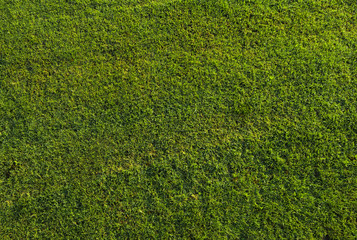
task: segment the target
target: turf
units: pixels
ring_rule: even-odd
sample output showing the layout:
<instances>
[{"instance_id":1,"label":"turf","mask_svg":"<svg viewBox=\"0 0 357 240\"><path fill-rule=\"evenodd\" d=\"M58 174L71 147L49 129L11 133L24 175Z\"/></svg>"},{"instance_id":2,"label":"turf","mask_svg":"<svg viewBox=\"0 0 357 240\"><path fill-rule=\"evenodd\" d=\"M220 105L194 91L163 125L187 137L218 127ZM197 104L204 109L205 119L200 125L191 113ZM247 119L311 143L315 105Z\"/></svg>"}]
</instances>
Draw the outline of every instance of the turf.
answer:
<instances>
[{"instance_id":1,"label":"turf","mask_svg":"<svg viewBox=\"0 0 357 240\"><path fill-rule=\"evenodd\" d=\"M355 0L244 0L2 0L0 4L0 239L326 239L357 239L357 4Z\"/></svg>"}]
</instances>

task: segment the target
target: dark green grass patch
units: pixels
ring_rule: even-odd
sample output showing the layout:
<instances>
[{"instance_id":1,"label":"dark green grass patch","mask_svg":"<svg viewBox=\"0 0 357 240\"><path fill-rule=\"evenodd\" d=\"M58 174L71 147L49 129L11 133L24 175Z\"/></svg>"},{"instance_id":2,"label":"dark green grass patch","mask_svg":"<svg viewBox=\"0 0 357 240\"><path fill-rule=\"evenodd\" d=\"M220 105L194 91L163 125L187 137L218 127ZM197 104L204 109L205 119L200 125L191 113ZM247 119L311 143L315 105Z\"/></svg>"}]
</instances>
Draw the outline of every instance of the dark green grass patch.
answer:
<instances>
[{"instance_id":1,"label":"dark green grass patch","mask_svg":"<svg viewBox=\"0 0 357 240\"><path fill-rule=\"evenodd\" d=\"M27 1L3 0L0 6L0 239L356 239L357 177L357 6L355 1L322 0L290 1L137 0L69 0Z\"/></svg>"}]
</instances>

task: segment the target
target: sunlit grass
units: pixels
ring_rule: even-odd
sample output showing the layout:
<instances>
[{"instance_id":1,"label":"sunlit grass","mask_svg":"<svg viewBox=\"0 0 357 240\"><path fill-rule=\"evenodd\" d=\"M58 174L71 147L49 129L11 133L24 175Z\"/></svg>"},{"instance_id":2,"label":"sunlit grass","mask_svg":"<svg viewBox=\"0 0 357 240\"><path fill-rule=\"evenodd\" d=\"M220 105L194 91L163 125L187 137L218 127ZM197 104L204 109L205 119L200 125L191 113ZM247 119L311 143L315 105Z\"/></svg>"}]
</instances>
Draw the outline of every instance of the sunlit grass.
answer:
<instances>
[{"instance_id":1,"label":"sunlit grass","mask_svg":"<svg viewBox=\"0 0 357 240\"><path fill-rule=\"evenodd\" d=\"M26 1L4 0L0 5L0 167L0 239L152 239L356 239L357 87L356 75L357 69L357 7L354 1L320 0L296 1L229 1L171 0L154 1L74 0Z\"/></svg>"}]
</instances>

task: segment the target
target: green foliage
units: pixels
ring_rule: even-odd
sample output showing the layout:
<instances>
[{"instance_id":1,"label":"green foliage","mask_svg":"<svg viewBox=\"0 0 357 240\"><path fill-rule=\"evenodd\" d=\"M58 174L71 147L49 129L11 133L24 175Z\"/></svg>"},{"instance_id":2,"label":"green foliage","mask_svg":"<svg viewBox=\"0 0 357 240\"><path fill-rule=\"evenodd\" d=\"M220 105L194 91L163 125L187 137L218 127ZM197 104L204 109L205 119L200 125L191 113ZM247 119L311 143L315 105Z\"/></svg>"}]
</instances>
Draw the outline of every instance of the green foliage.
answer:
<instances>
[{"instance_id":1,"label":"green foliage","mask_svg":"<svg viewBox=\"0 0 357 240\"><path fill-rule=\"evenodd\" d=\"M1 0L0 10L0 239L9 239L281 239L356 239L357 173L357 6L355 1L339 0L276 1L272 0L221 1L205 0Z\"/></svg>"}]
</instances>

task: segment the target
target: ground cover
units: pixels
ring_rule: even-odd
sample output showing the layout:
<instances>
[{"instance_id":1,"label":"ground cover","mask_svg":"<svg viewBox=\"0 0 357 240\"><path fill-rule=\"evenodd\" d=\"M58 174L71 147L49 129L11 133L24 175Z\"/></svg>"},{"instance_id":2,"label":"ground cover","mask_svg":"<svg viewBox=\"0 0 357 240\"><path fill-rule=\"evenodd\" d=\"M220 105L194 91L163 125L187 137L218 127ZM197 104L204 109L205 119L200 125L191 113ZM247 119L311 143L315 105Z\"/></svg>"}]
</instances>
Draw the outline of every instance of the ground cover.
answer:
<instances>
[{"instance_id":1,"label":"ground cover","mask_svg":"<svg viewBox=\"0 0 357 240\"><path fill-rule=\"evenodd\" d=\"M0 239L7 239L221 239L356 239L357 177L357 5L355 1L329 0L284 1L264 0L231 1L195 0L1 0L0 8Z\"/></svg>"}]
</instances>

